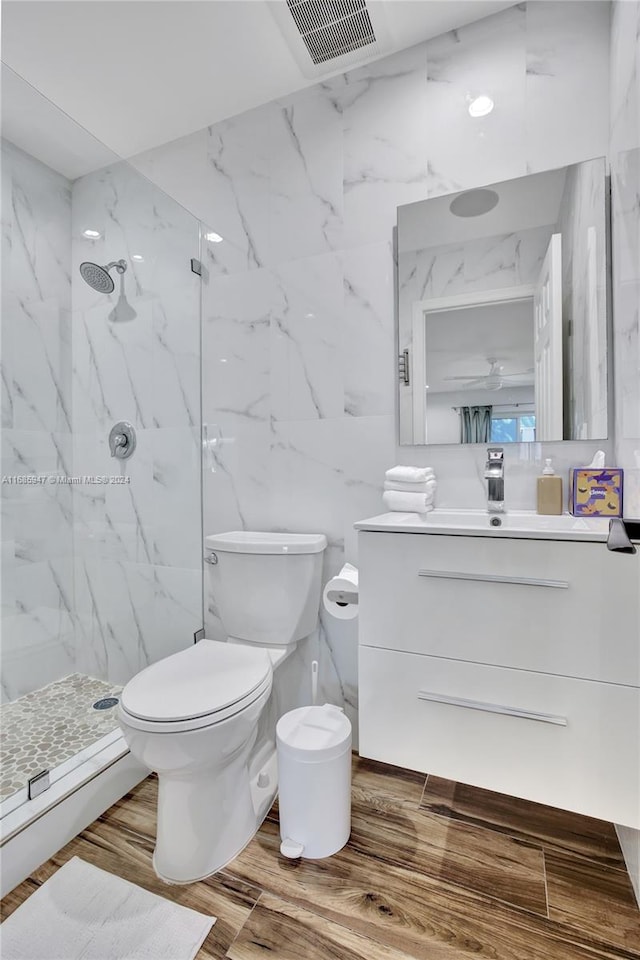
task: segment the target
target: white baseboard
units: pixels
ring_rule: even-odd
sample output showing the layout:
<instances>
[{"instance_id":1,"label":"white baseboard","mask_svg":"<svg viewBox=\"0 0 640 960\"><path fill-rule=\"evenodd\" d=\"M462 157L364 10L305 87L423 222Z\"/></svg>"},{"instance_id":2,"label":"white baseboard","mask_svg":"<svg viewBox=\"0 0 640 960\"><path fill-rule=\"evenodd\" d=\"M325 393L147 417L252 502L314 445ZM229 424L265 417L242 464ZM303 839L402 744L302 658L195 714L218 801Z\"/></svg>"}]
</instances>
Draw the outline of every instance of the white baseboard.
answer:
<instances>
[{"instance_id":1,"label":"white baseboard","mask_svg":"<svg viewBox=\"0 0 640 960\"><path fill-rule=\"evenodd\" d=\"M1 845L0 880L0 893L2 897L29 876L35 869L52 856L83 830L107 809L148 775L149 771L126 752L71 792L64 796L25 825L11 832Z\"/></svg>"}]
</instances>

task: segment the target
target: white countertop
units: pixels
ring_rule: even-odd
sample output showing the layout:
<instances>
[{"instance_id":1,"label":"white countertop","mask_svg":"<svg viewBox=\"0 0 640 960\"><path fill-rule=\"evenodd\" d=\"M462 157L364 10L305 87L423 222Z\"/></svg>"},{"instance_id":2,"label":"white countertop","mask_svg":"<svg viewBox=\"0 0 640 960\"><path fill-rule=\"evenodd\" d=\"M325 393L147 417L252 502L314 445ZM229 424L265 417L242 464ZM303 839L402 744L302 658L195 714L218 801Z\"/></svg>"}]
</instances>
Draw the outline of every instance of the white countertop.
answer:
<instances>
[{"instance_id":1,"label":"white countertop","mask_svg":"<svg viewBox=\"0 0 640 960\"><path fill-rule=\"evenodd\" d=\"M478 510L452 510L436 509L424 515L413 513L387 513L357 522L354 526L359 531L457 535L462 536L479 536L503 538L566 540L606 542L609 530L609 519L575 517L569 514L557 516L541 516L532 511L510 511L500 514L492 514ZM490 525L497 517L502 522L497 526Z\"/></svg>"}]
</instances>

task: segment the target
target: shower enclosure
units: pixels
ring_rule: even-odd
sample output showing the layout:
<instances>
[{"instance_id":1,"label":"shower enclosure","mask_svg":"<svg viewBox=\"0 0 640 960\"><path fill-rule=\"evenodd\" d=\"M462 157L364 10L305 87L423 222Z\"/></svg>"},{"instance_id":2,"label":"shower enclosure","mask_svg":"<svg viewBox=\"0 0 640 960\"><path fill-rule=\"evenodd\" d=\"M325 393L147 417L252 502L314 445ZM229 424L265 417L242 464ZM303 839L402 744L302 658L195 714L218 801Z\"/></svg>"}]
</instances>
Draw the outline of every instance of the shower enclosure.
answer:
<instances>
[{"instance_id":1,"label":"shower enclosure","mask_svg":"<svg viewBox=\"0 0 640 960\"><path fill-rule=\"evenodd\" d=\"M0 816L11 834L30 820L39 790L37 811L46 809L47 787L79 781L79 767L90 759L93 771L116 755L121 746L113 704L123 683L148 664L188 646L203 623L202 584L200 324L200 277L191 270L191 259L200 257L200 224L192 215L89 135L13 72L2 68L2 489L2 652L1 669L2 779L0 785ZM122 421L136 438L132 456L127 456Z\"/></svg>"}]
</instances>

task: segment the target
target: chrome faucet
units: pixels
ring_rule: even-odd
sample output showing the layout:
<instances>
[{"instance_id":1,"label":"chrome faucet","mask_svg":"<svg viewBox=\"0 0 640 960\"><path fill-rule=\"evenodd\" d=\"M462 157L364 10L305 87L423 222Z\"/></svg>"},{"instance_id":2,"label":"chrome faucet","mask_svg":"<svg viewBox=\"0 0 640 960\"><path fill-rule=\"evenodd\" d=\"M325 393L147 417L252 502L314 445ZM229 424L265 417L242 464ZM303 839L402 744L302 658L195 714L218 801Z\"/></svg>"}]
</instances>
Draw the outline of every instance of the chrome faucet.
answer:
<instances>
[{"instance_id":1,"label":"chrome faucet","mask_svg":"<svg viewBox=\"0 0 640 960\"><path fill-rule=\"evenodd\" d=\"M504 512L504 461L502 448L488 448L484 476L488 480L487 493L487 508L490 513L499 513Z\"/></svg>"}]
</instances>

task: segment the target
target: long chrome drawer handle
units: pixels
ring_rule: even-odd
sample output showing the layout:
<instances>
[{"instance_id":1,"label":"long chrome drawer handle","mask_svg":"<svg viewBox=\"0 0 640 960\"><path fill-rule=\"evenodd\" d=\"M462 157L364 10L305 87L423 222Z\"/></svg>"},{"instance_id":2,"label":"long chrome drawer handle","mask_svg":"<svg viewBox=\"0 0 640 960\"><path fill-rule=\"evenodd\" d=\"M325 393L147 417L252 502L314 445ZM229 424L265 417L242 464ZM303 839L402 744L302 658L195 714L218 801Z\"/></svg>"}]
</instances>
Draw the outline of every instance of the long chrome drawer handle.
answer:
<instances>
[{"instance_id":1,"label":"long chrome drawer handle","mask_svg":"<svg viewBox=\"0 0 640 960\"><path fill-rule=\"evenodd\" d=\"M444 695L427 691L419 691L417 699L453 705L469 709L510 716L564 726L568 724L567 718L563 716L531 712L510 706L488 703Z\"/></svg>"},{"instance_id":2,"label":"long chrome drawer handle","mask_svg":"<svg viewBox=\"0 0 640 960\"><path fill-rule=\"evenodd\" d=\"M451 571L426 570L422 569L418 571L418 575L422 577L485 582L498 583L503 583L563 589L569 589L569 582L565 581L533 578L514 577L486 574L474 574Z\"/></svg>"}]
</instances>

